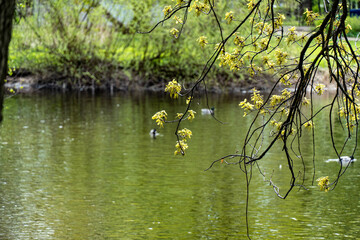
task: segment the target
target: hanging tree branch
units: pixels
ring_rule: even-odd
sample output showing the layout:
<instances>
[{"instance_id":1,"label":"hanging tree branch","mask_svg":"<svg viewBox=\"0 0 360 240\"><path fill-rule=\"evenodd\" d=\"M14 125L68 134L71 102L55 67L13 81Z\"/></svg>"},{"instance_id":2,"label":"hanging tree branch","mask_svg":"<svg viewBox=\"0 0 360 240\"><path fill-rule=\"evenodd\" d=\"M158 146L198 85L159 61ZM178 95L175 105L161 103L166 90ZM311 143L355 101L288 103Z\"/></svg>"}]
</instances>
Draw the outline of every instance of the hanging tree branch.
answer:
<instances>
[{"instance_id":1,"label":"hanging tree branch","mask_svg":"<svg viewBox=\"0 0 360 240\"><path fill-rule=\"evenodd\" d=\"M328 119L329 129L328 133L332 143L332 147L339 160L346 146L350 144L349 140L355 132L356 137L352 146L354 156L357 146L357 134L360 108L358 97L360 93L359 77L360 63L359 51L354 49L346 34L351 27L345 23L348 15L347 0L335 0L324 3L326 14L315 29L307 34L298 35L294 26L284 31L283 24L285 17L274 10L274 0L247 0L247 14L237 14L231 11L227 12L223 20L219 19L220 14L214 0L177 0L175 6L164 7L164 19L157 23L149 32L153 31L173 18L182 23L180 30L173 28L169 31L177 39L185 29L185 22L176 17L183 12L186 19L192 10L196 16L205 15L214 20L214 28L218 33L219 42L205 64L202 71L189 89L181 92L181 86L175 79L169 83L165 90L174 98L187 96L186 107L183 113L179 113L175 133L177 139L175 155L180 154L184 155L187 147L187 141L193 133L187 128L180 130L182 122L194 119L196 113L190 108L199 85L203 84L205 88L206 105L209 109L206 82L206 78L217 61L221 67L227 67L235 71L246 71L251 78L267 73L276 79L268 97L262 96L258 90L254 88L250 100L245 99L239 105L244 111L244 117L254 116L248 129L240 153L226 155L213 161L207 170L212 169L218 162L230 165L238 165L245 175L247 189L246 220L248 224L249 191L252 175L253 165L256 164L258 171L271 186L278 197L285 199L296 185L305 189L305 162L302 153L301 140L304 128L311 131L313 151L313 170L312 185L315 178L315 139L316 131L314 120L318 114L326 109L329 111ZM271 177L266 180L267 176L258 163L263 161L276 142L281 144L290 176L289 186L283 194ZM330 102L315 110L314 105L314 95L322 95L326 87L316 81L320 64L326 65L330 81L336 85L336 91ZM339 148L334 137L334 129L333 116L344 119L344 125L339 126L347 132L347 138ZM340 178L349 167L341 164L336 178L330 183L328 177L318 179L320 188L326 191L334 189ZM167 120L167 114L163 109L152 117L161 127ZM312 25L319 15L306 9L304 15L307 23ZM300 47L301 51L297 56L282 50L287 45ZM198 40L200 46L205 47L209 44L206 37L202 36ZM298 158L303 167L298 171L294 169L294 163ZM278 87L283 87L281 94L276 94ZM263 140L266 137L271 139L266 145ZM247 223L247 232L250 239ZM294 172L299 172L298 177ZM310 95L310 99L305 97Z\"/></svg>"}]
</instances>

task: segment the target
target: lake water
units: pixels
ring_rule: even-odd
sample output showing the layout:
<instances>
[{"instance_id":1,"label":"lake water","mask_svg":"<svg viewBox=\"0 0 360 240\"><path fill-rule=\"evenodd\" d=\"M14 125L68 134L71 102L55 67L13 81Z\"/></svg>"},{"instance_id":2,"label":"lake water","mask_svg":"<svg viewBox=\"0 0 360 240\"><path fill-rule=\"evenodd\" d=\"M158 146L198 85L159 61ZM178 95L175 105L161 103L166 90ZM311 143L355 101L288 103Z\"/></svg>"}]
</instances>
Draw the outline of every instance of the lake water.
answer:
<instances>
[{"instance_id":1,"label":"lake water","mask_svg":"<svg viewBox=\"0 0 360 240\"><path fill-rule=\"evenodd\" d=\"M149 131L155 126L151 116L159 110L166 109L170 117L185 109L184 102L171 100L166 96L142 93L106 95L40 93L29 95L19 95L6 100L5 119L0 129L0 239L246 239L245 215L246 183L244 174L238 167L217 163L210 171L204 171L215 159L240 149L250 118L243 118L238 105L242 97L214 95L209 98L210 106L215 106L217 117L227 124L220 124L209 117L198 114L193 122L183 124L194 132L186 156L174 156L175 134L175 124L169 124L163 129L158 129L161 135L155 139L150 138ZM306 183L308 190L294 189L286 200L279 199L271 188L255 169L250 187L249 226L252 239L357 239L360 235L360 180L359 161L350 166L335 190L327 193L321 192L317 186L311 186L311 145L310 134L304 133L304 157L309 170ZM340 166L335 162L325 162L329 158L335 158L330 139L326 133L325 113L315 123L317 133L316 170L315 178L329 176L331 181L336 175ZM276 147L267 157L259 162L261 167L269 173L273 172L273 179L284 193L289 186L289 176L281 149ZM205 105L205 98L199 98L194 108L199 114ZM345 136L337 131L336 137L341 140Z\"/></svg>"}]
</instances>

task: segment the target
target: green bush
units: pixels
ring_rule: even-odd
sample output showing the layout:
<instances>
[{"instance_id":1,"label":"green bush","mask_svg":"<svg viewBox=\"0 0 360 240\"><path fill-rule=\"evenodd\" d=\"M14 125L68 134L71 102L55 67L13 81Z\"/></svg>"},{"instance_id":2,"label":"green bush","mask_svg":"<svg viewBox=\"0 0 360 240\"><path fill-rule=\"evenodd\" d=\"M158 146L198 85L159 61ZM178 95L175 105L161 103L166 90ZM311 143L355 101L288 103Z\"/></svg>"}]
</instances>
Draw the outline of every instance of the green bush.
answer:
<instances>
[{"instance_id":1,"label":"green bush","mask_svg":"<svg viewBox=\"0 0 360 240\"><path fill-rule=\"evenodd\" d=\"M360 18L355 16L353 17L349 17L346 19L348 23L351 27L352 29L348 34L348 36L355 37L360 33Z\"/></svg>"}]
</instances>

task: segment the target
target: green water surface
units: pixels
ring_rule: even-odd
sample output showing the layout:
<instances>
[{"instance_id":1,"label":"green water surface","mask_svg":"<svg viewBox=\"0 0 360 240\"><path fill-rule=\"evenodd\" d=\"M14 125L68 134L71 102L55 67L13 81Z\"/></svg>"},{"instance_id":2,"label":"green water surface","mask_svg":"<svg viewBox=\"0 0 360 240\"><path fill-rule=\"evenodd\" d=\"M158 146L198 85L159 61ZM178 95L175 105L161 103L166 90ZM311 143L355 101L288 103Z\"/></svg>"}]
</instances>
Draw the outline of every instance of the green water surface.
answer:
<instances>
[{"instance_id":1,"label":"green water surface","mask_svg":"<svg viewBox=\"0 0 360 240\"><path fill-rule=\"evenodd\" d=\"M159 130L160 136L153 140L148 133L155 126L151 116L159 110L166 109L170 118L185 108L184 102L171 100L166 96L142 93L132 94L119 93L113 96L102 94L94 96L82 93L65 94L57 93L40 93L13 97L6 100L5 119L0 128L0 239L246 239L245 208L246 196L245 177L239 167L217 163L210 171L204 171L214 160L240 149L246 129L250 123L250 118L244 118L238 104L242 97L221 96L217 95L209 97L210 105L216 107L216 116L227 124L220 124L211 118L200 114L205 105L204 98L196 99L193 109L198 113L194 122L183 124L194 132L186 156L174 156L175 134L175 124L170 124ZM286 200L278 198L271 187L255 169L250 187L249 224L252 239L360 239L360 186L359 161L350 166L335 190L327 193L321 192L317 186L311 186L312 144L309 134L305 133L303 151L307 173L306 190L295 188ZM322 114L315 123L317 131L316 144L316 178L323 176L335 177L339 169L337 162L325 163L326 159L336 157L327 133L326 114ZM288 189L290 180L285 160L280 147L276 147L260 164L267 174L272 174L282 194ZM340 132L335 132L337 139L341 141L346 136Z\"/></svg>"}]
</instances>

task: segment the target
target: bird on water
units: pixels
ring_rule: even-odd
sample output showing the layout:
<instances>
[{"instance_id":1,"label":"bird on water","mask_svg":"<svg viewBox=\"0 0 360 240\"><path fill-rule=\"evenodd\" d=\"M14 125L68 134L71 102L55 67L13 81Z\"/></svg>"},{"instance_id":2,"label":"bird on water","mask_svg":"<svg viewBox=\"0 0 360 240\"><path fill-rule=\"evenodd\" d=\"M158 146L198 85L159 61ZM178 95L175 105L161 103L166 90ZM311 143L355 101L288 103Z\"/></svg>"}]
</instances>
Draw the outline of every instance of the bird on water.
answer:
<instances>
[{"instance_id":1,"label":"bird on water","mask_svg":"<svg viewBox=\"0 0 360 240\"><path fill-rule=\"evenodd\" d=\"M155 137L159 135L159 134L156 129L152 129L149 134L152 138L157 138Z\"/></svg>"},{"instance_id":2,"label":"bird on water","mask_svg":"<svg viewBox=\"0 0 360 240\"><path fill-rule=\"evenodd\" d=\"M209 108L211 109L205 108L206 109L201 109L202 116L203 115L214 115L214 112L215 108L213 107Z\"/></svg>"},{"instance_id":3,"label":"bird on water","mask_svg":"<svg viewBox=\"0 0 360 240\"><path fill-rule=\"evenodd\" d=\"M329 159L325 161L328 162L337 162L343 165L347 165L356 161L356 158L355 160L354 156L341 156L340 158L334 159Z\"/></svg>"}]
</instances>

